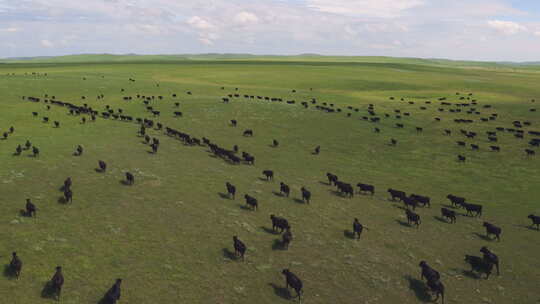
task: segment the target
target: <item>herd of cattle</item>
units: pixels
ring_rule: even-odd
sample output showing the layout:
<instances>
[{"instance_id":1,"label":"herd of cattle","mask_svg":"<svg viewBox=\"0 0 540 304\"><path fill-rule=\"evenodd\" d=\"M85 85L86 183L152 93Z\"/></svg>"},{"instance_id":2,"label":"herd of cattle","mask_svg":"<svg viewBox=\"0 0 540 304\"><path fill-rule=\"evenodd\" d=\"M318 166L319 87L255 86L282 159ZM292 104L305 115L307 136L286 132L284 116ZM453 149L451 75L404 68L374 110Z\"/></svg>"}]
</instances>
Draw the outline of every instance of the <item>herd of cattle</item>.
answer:
<instances>
[{"instance_id":1,"label":"herd of cattle","mask_svg":"<svg viewBox=\"0 0 540 304\"><path fill-rule=\"evenodd\" d=\"M86 104L79 106L72 103L60 101L54 96L45 95L46 110L50 109L49 104L68 108L70 115L81 115L81 123L87 123L86 115L90 116L88 121L95 121L98 117L136 123L140 125L138 135L144 138L145 143L150 145L153 153L157 153L160 143L158 138L151 138L147 133L147 129L161 131L171 138L178 139L186 145L207 147L213 155L233 164L243 163L250 165L255 165L255 157L249 153L244 151L241 158L237 155L239 151L236 145L230 150L220 146L205 137L198 138L147 118L135 118L124 114L122 109L112 110L108 104L101 114ZM431 200L429 196L414 194L407 195L403 190L388 189L390 200L402 203L408 225L419 228L421 224L421 215L415 212L418 207L431 207ZM450 194L447 197L453 208L441 208L441 215L452 224L457 222L457 210L464 209L467 216L482 217L483 206L467 202L465 198ZM482 256L465 255L465 261L470 264L472 270L489 278L494 266L499 271L499 258L485 246L480 249ZM336 194L352 199L357 193L374 195L376 189L374 185L362 183L356 183L357 192L354 185L341 180L335 174L327 173L328 185L336 187ZM425 261L421 261L419 265L421 269L421 279L426 279L426 289L444 302L445 288L438 271L434 269ZM271 214L270 218L273 231L282 235L281 243L284 249L288 248L293 239L292 229L288 219ZM468 108L467 114L480 115L479 111L474 107L478 104L475 100L453 104L446 102L442 97L439 112L460 113L462 108ZM496 131L490 131L486 133L490 142L497 142L497 132L510 132L518 139L522 139L525 133L521 128L532 124L527 121L514 121L513 128L496 127ZM281 273L285 276L287 288L292 287L300 300L303 292L303 284L300 278L288 269L283 269ZM64 280L62 269L59 265L48 285L55 298L59 299ZM122 280L118 279L105 295L105 301L113 304L120 299L120 287ZM21 273L23 264L17 253L13 252L9 268L12 275L18 279ZM243 260L248 246L235 235L233 239L234 255ZM72 179L68 177L61 188L64 194L64 203L73 202ZM156 97L137 94L136 98L142 100L148 112L158 118L161 112L148 105ZM498 242L503 229L488 222L483 223L488 239L492 234ZM359 240L364 229L368 229L355 217L352 223L352 238ZM17 145L15 155L19 155L24 151L32 149L33 157L39 157L39 149L27 140L23 146ZM388 113L383 117L377 116L374 105L370 104L367 111L371 117L363 116L362 120L377 123L383 118L390 118ZM35 217L38 207L27 198L25 210L20 211L24 216ZM248 209L256 211L260 208L258 199L245 193L244 198ZM338 113L343 110L331 104L323 103L315 108L328 113ZM230 199L236 199L237 187L230 182L226 182L225 186ZM309 204L312 197L311 193L304 185L300 190L303 203ZM284 182L279 183L279 194L288 198L292 188ZM284 99L250 95L244 95L244 98L280 102ZM135 185L135 176L131 173L126 171L124 185ZM531 214L527 217L532 221L532 226L536 225L536 229L540 230L540 216ZM261 173L269 183L274 180L274 171L266 169ZM105 173L107 169L107 163L99 159L97 172ZM474 139L478 133L461 129L460 133L470 139ZM239 98L240 94L230 94L221 100L227 104L235 98ZM395 108L396 119L412 115ZM529 143L532 147L540 147L540 138L532 138ZM480 119L481 122L497 120L497 113L492 113L489 117ZM82 146L77 145L74 156L82 156L84 150ZM21 99L40 103L41 97L23 97ZM473 119L453 119L457 123L472 123ZM16 130L12 127L2 135L6 139ZM243 132L243 136L254 136L253 129L248 129ZM528 135L540 136L540 132L529 130ZM461 96L459 100L471 100L472 93L465 97ZM184 114L179 111L173 111L174 117L180 117ZM234 119L229 122L233 127L237 127L238 121ZM273 138L272 147L279 147L279 142ZM526 149L527 155L535 155L535 150ZM424 132L424 127L415 127L417 133ZM492 151L501 151L499 146L491 146ZM478 144L471 144L472 150L479 150ZM309 102L301 102L304 109L309 107ZM316 146L314 154L320 154L320 146ZM125 96L124 101L132 101L132 96ZM404 123L397 123L396 128L404 128ZM348 110L359 112L358 108L348 107ZM49 117L43 117L42 122L49 123ZM391 145L397 145L397 139L391 139ZM445 130L445 135L452 135L452 130ZM55 120L54 125L58 129L61 123ZM457 109L443 108L454 104ZM465 161L465 156L459 155L459 161ZM295 104L295 100L288 100L287 104ZM465 142L459 141L458 146L465 146ZM40 115L36 112L32 112L34 118ZM381 129L377 127L374 132L380 133ZM98 99L104 98L104 94L99 94ZM312 98L311 103L316 104L317 100ZM157 100L162 100L164 96L158 96ZM437 122L442 119L436 116ZM492 108L488 104L485 109ZM346 116L351 118L351 112ZM180 106L176 101L175 106Z\"/></svg>"}]
</instances>

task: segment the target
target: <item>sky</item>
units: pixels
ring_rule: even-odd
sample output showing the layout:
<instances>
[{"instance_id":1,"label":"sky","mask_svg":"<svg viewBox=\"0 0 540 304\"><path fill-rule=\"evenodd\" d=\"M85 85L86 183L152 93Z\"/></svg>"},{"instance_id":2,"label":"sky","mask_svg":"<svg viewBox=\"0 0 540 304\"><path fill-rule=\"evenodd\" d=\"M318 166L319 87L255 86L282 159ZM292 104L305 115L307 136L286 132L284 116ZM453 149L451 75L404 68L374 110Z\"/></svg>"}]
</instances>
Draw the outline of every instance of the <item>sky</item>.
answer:
<instances>
[{"instance_id":1,"label":"sky","mask_svg":"<svg viewBox=\"0 0 540 304\"><path fill-rule=\"evenodd\" d=\"M306 53L329 55L385 56L497 61L540 61L540 0L207 0L203 1L183 0L0 0L0 57L50 56L87 53L187 54L202 53L241 53L290 55Z\"/></svg>"}]
</instances>

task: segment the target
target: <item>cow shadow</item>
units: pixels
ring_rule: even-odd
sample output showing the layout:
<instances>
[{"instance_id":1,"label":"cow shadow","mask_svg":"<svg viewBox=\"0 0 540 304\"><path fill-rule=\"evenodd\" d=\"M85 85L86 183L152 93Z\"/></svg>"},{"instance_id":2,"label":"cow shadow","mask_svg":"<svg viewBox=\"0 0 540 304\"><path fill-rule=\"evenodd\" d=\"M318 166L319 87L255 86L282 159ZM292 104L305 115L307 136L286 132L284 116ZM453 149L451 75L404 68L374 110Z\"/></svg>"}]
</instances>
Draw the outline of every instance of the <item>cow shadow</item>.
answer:
<instances>
[{"instance_id":1,"label":"cow shadow","mask_svg":"<svg viewBox=\"0 0 540 304\"><path fill-rule=\"evenodd\" d=\"M56 294L51 281L47 281L44 285L44 286L41 292L41 297L47 299L56 299Z\"/></svg>"},{"instance_id":2,"label":"cow shadow","mask_svg":"<svg viewBox=\"0 0 540 304\"><path fill-rule=\"evenodd\" d=\"M515 227L523 228L534 231L539 231L535 226L529 225L512 225Z\"/></svg>"},{"instance_id":3,"label":"cow shadow","mask_svg":"<svg viewBox=\"0 0 540 304\"><path fill-rule=\"evenodd\" d=\"M274 294L284 299L289 300L291 297L291 295L288 289L284 287L279 286L273 283L269 283L269 285L273 288Z\"/></svg>"},{"instance_id":4,"label":"cow shadow","mask_svg":"<svg viewBox=\"0 0 540 304\"><path fill-rule=\"evenodd\" d=\"M257 178L262 181L267 181L265 182L269 181L271 181L266 178L260 177Z\"/></svg>"},{"instance_id":5,"label":"cow shadow","mask_svg":"<svg viewBox=\"0 0 540 304\"><path fill-rule=\"evenodd\" d=\"M234 252L227 248L223 248L222 251L223 257L233 261L238 259Z\"/></svg>"},{"instance_id":6,"label":"cow shadow","mask_svg":"<svg viewBox=\"0 0 540 304\"><path fill-rule=\"evenodd\" d=\"M451 205L445 204L441 204L442 207L453 209L458 209L456 207Z\"/></svg>"},{"instance_id":7,"label":"cow shadow","mask_svg":"<svg viewBox=\"0 0 540 304\"><path fill-rule=\"evenodd\" d=\"M67 204L67 201L64 196L62 196L58 198L57 201L59 204Z\"/></svg>"},{"instance_id":8,"label":"cow shadow","mask_svg":"<svg viewBox=\"0 0 540 304\"><path fill-rule=\"evenodd\" d=\"M292 200L296 203L300 204L304 204L304 201L300 199L296 198L295 198Z\"/></svg>"},{"instance_id":9,"label":"cow shadow","mask_svg":"<svg viewBox=\"0 0 540 304\"><path fill-rule=\"evenodd\" d=\"M345 237L351 239L355 239L355 236L353 232L347 229L345 229L344 232L343 231Z\"/></svg>"},{"instance_id":10,"label":"cow shadow","mask_svg":"<svg viewBox=\"0 0 540 304\"><path fill-rule=\"evenodd\" d=\"M493 239L492 239L486 235L484 234L482 234L475 232L471 234L475 235L479 238L485 241L493 241Z\"/></svg>"},{"instance_id":11,"label":"cow shadow","mask_svg":"<svg viewBox=\"0 0 540 304\"><path fill-rule=\"evenodd\" d=\"M442 217L440 216L434 216L434 218L438 221L444 223L448 223L446 224L451 223L449 222Z\"/></svg>"},{"instance_id":12,"label":"cow shadow","mask_svg":"<svg viewBox=\"0 0 540 304\"><path fill-rule=\"evenodd\" d=\"M16 275L14 269L10 267L10 264L5 264L3 274L6 278L11 280L16 278Z\"/></svg>"},{"instance_id":13,"label":"cow shadow","mask_svg":"<svg viewBox=\"0 0 540 304\"><path fill-rule=\"evenodd\" d=\"M94 168L95 172L99 173L103 173L105 171L100 168Z\"/></svg>"},{"instance_id":14,"label":"cow shadow","mask_svg":"<svg viewBox=\"0 0 540 304\"><path fill-rule=\"evenodd\" d=\"M282 192L272 191L272 193L276 196L280 197L284 197L284 194L280 193Z\"/></svg>"},{"instance_id":15,"label":"cow shadow","mask_svg":"<svg viewBox=\"0 0 540 304\"><path fill-rule=\"evenodd\" d=\"M408 223L404 221L398 219L394 220L400 225L406 227L411 227L413 226Z\"/></svg>"},{"instance_id":16,"label":"cow shadow","mask_svg":"<svg viewBox=\"0 0 540 304\"><path fill-rule=\"evenodd\" d=\"M133 185L131 184L126 180L122 179L124 180L120 180L119 183L125 186L129 186Z\"/></svg>"},{"instance_id":17,"label":"cow shadow","mask_svg":"<svg viewBox=\"0 0 540 304\"><path fill-rule=\"evenodd\" d=\"M286 249L282 241L278 239L275 239L272 244L272 250L286 250Z\"/></svg>"},{"instance_id":18,"label":"cow shadow","mask_svg":"<svg viewBox=\"0 0 540 304\"><path fill-rule=\"evenodd\" d=\"M157 154L152 151L145 151L149 154Z\"/></svg>"},{"instance_id":19,"label":"cow shadow","mask_svg":"<svg viewBox=\"0 0 540 304\"><path fill-rule=\"evenodd\" d=\"M431 297L427 291L427 289L423 281L420 280L410 276L410 275L403 277L408 281L410 290L414 291L415 295L419 301L424 302L429 302L431 301Z\"/></svg>"},{"instance_id":20,"label":"cow shadow","mask_svg":"<svg viewBox=\"0 0 540 304\"><path fill-rule=\"evenodd\" d=\"M261 229L265 232L270 234L274 234L274 235L278 233L274 230L270 228L263 226L261 226Z\"/></svg>"},{"instance_id":21,"label":"cow shadow","mask_svg":"<svg viewBox=\"0 0 540 304\"><path fill-rule=\"evenodd\" d=\"M465 276L472 279L476 279L477 280L482 279L481 275L476 274L475 272L471 270L461 269L452 269L457 272L459 271Z\"/></svg>"},{"instance_id":22,"label":"cow shadow","mask_svg":"<svg viewBox=\"0 0 540 304\"><path fill-rule=\"evenodd\" d=\"M319 180L319 184L330 186L331 186L331 183L330 182L320 181Z\"/></svg>"},{"instance_id":23,"label":"cow shadow","mask_svg":"<svg viewBox=\"0 0 540 304\"><path fill-rule=\"evenodd\" d=\"M335 196L342 197L346 197L341 193L343 192L336 191L338 190L329 190L329 192Z\"/></svg>"},{"instance_id":24,"label":"cow shadow","mask_svg":"<svg viewBox=\"0 0 540 304\"><path fill-rule=\"evenodd\" d=\"M241 204L239 204L239 208L243 210L252 211L252 208L247 205Z\"/></svg>"},{"instance_id":25,"label":"cow shadow","mask_svg":"<svg viewBox=\"0 0 540 304\"><path fill-rule=\"evenodd\" d=\"M218 196L223 199L231 199L228 194L222 193L223 192L218 192Z\"/></svg>"},{"instance_id":26,"label":"cow shadow","mask_svg":"<svg viewBox=\"0 0 540 304\"><path fill-rule=\"evenodd\" d=\"M96 303L99 304L113 304L113 301L108 298L107 298L106 294Z\"/></svg>"}]
</instances>

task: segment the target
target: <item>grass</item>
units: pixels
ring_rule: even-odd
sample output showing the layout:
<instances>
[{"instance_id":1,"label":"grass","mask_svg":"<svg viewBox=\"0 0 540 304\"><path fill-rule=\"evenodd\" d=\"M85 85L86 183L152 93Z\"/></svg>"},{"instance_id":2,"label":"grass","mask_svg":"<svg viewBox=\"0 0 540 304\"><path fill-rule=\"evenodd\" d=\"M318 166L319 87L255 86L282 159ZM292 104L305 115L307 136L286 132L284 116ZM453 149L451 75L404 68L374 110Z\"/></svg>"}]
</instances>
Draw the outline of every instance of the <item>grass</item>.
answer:
<instances>
[{"instance_id":1,"label":"grass","mask_svg":"<svg viewBox=\"0 0 540 304\"><path fill-rule=\"evenodd\" d=\"M449 303L536 303L540 297L537 255L540 233L529 228L528 213L540 214L539 159L524 157L530 135L519 141L509 133L498 133L500 153L489 152L485 132L499 126L510 127L513 120L533 122L526 130L538 130L538 112L528 112L536 105L529 101L540 96L539 75L532 69L502 69L494 64L481 68L425 65L412 60L350 62L334 60L222 60L81 63L23 63L0 65L0 132L14 125L16 132L0 142L0 224L1 260L9 264L10 252L16 250L25 264L19 282L6 277L0 285L0 297L7 303L50 303L39 294L57 265L63 265L66 279L62 303L97 303L117 277L124 278L122 303L289 303L280 269L289 268L304 280L305 303L415 303L429 301L419 281L419 260L425 260L441 272ZM86 103L102 112L106 104L135 117L151 117L140 100L122 101L122 96L163 95L165 100L151 102L163 124L230 148L235 144L257 157L255 166L233 166L210 156L203 147L187 147L157 131L149 131L162 142L155 156L136 134L139 125L100 118L94 123L80 124L80 117L68 115L66 108L22 101L21 96L40 96L47 94L80 105ZM423 219L419 229L408 227L399 204L388 201L387 187L430 196L434 207L417 211ZM486 245L501 257L502 274L487 281L471 277L463 260L465 254L480 255L479 248ZM437 218L449 192L485 206L483 219L458 216L457 225L444 224ZM375 184L375 196L337 197L326 183L325 172L335 172L344 181ZM474 93L481 116L438 111L437 97L447 97L449 102L458 102L455 92ZM269 233L271 214L286 216L293 228L294 239L288 251L276 250L275 242L280 236ZM295 104L234 99L229 105L219 102L224 94L233 93L238 86L238 93L297 100ZM456 147L460 128L478 132L478 139L466 142L480 144L480 152ZM237 235L249 246L245 262L231 260L232 236ZM313 98L333 104L344 112L331 114L298 105ZM73 180L74 203L70 205L58 203L62 181L70 175ZM12 156L16 146L28 139L42 151L40 157ZM501 243L484 239L484 219L503 227ZM369 229L358 242L346 237L355 216ZM36 220L18 216L27 196L39 207ZM453 119L488 117L492 113L500 114L497 121L467 125L454 124ZM373 132L374 124L362 120L370 103L381 118L379 135ZM259 199L261 209L254 213L241 208L245 192ZM383 113L393 114L395 108L412 114L401 119L405 129L395 129L396 118L383 118ZM222 198L226 180L238 186L237 200ZM296 203L301 185L312 191L312 205ZM292 186L289 200L275 195L281 180ZM130 187L121 184L125 170L135 174L136 184ZM276 172L274 183L258 179L265 168ZM107 161L109 168L103 175L94 171L100 159ZM43 115L61 122L60 129L41 122ZM175 101L180 101L183 118L173 118ZM71 156L78 143L86 148L82 157ZM254 129L254 138L242 138L243 129ZM347 119L347 105L361 109ZM466 164L456 163L456 154L467 155ZM309 154L316 145L321 145L321 155ZM399 140L396 148L387 145L391 137ZM239 127L229 127L227 122L236 117ZM274 138L280 141L280 148L269 147ZM443 129L452 129L453 136L443 136ZM416 134L415 126L424 127L424 133ZM95 96L102 93L106 99L98 101ZM399 101L400 96L416 104ZM480 108L491 103L492 109ZM46 77L31 72L48 73Z\"/></svg>"}]
</instances>

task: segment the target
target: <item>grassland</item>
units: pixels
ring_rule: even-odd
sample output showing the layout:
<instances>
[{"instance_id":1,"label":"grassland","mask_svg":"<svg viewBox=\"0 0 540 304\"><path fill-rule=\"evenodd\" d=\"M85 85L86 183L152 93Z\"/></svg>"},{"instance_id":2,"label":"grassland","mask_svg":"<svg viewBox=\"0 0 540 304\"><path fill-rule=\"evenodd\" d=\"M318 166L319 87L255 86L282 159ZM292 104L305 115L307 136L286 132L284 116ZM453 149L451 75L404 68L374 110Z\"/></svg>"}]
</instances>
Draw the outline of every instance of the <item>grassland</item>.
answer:
<instances>
[{"instance_id":1,"label":"grassland","mask_svg":"<svg viewBox=\"0 0 540 304\"><path fill-rule=\"evenodd\" d=\"M4 278L0 283L1 303L47 303L39 294L57 265L63 265L66 279L62 303L96 303L117 277L124 278L122 303L290 303L283 294L284 280L279 271L287 266L304 280L305 303L416 303L429 301L420 289L418 261L426 260L441 272L447 291L447 303L540 303L540 270L540 232L528 228L528 213L540 214L540 160L524 156L529 136L517 141L510 133L499 133L500 153L489 152L485 132L499 126L510 127L514 119L533 123L524 130L540 130L537 112L528 112L536 105L529 100L540 97L540 74L533 68L424 64L411 60L348 60L301 59L171 60L154 58L140 62L47 63L33 62L0 65L0 132L14 125L16 132L0 143L0 259L7 265L11 251L17 251L25 263L20 281ZM80 117L68 115L66 108L22 101L21 96L43 97L45 93L79 105L85 103L101 111L108 105L135 117L151 117L140 100L122 101L122 96L163 95L165 100L151 102L163 124L228 147L235 144L256 156L256 165L233 166L210 156L203 147L187 147L155 130L149 133L161 141L160 151L154 156L136 135L139 125L100 118L94 123L80 124ZM388 200L388 187L430 196L434 207L418 210L424 222L418 230L398 223L405 219L399 205ZM501 257L502 275L485 281L469 276L463 254L476 254L485 244ZM448 193L465 196L469 201L485 205L482 219L460 216L454 226L436 219ZM447 97L449 102L457 102L456 92L473 92L480 105L491 104L493 109L480 109L482 116L438 112L437 97ZM344 181L372 183L378 188L374 197L357 195L352 199L338 197L325 182L325 172L335 172ZM279 236L269 233L271 213L288 217L295 238L288 251L272 249ZM412 114L401 119L405 129L395 129L395 118L381 119L380 134L373 133L374 124L362 121L371 103L380 117L399 108ZM254 213L240 208L244 201L221 198L226 180L236 184L240 198L246 192L260 199L260 210ZM298 101L293 105L236 98L229 104L220 103L222 95L236 91L240 94L268 96ZM245 263L230 260L225 249L232 250L232 235L238 235L249 247ZM477 131L480 137L466 142L480 144L480 152L457 147L459 128ZM324 113L311 107L304 110L298 103L313 98L335 104L343 113ZM70 175L73 180L74 204L58 204L61 182ZM42 151L40 157L12 156L16 146L28 139ZM343 236L356 216L369 229L358 242ZM501 243L484 239L483 219L503 227ZM498 112L498 120L462 126L453 122L453 118L480 118ZM37 220L18 216L28 197L39 207ZM312 190L312 205L296 203L301 185ZM294 188L290 200L274 195L282 180ZM136 184L129 188L120 183L125 171L135 172ZM264 168L276 171L275 182L266 182L259 179ZM94 171L100 158L110 165L105 175ZM41 122L43 115L61 122L60 129ZM175 101L180 101L183 118L173 118ZM77 144L85 146L84 156L71 156ZM253 139L240 136L247 127L256 131ZM456 163L457 153L468 157L466 164ZM240 127L232 128L226 123L236 117ZM279 149L268 147L274 138L280 141ZM317 156L309 154L319 144L323 151ZM391 137L399 140L397 147L387 145ZM443 129L452 129L453 136L443 136ZM425 128L423 134L416 134L415 126ZM347 111L347 106L358 107L360 112ZM400 97L415 104L398 101ZM104 100L94 98L104 93Z\"/></svg>"}]
</instances>

